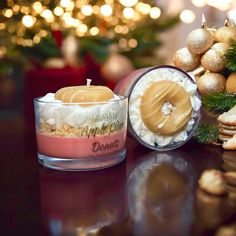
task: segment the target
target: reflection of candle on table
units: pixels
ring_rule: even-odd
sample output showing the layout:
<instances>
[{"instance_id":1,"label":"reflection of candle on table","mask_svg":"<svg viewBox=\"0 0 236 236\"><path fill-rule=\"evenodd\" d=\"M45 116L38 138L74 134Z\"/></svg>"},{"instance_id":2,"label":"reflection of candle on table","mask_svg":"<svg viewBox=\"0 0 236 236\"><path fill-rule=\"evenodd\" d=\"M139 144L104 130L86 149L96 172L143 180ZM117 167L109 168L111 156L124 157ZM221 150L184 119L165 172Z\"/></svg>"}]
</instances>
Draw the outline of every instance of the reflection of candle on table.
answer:
<instances>
[{"instance_id":1,"label":"reflection of candle on table","mask_svg":"<svg viewBox=\"0 0 236 236\"><path fill-rule=\"evenodd\" d=\"M40 184L40 195L41 203L42 221L45 231L46 229L45 235L82 235L82 231L86 235L95 235L94 232L111 224L116 224L123 221L127 214L127 203L126 180L126 167L124 162L112 168L95 172L71 173L68 175L67 173L52 171L44 168L40 168L39 176ZM78 234L78 230L82 230L81 234Z\"/></svg>"},{"instance_id":2,"label":"reflection of candle on table","mask_svg":"<svg viewBox=\"0 0 236 236\"><path fill-rule=\"evenodd\" d=\"M67 87L59 90L54 94L48 94L42 98L35 100L37 139L39 154L39 158L40 162L47 166L54 168L65 169L95 169L113 165L124 158L125 154L127 99L116 95L108 88L104 86L94 86L90 85L91 80L87 80L87 86L81 86ZM54 158L60 158L56 163Z\"/></svg>"}]
</instances>

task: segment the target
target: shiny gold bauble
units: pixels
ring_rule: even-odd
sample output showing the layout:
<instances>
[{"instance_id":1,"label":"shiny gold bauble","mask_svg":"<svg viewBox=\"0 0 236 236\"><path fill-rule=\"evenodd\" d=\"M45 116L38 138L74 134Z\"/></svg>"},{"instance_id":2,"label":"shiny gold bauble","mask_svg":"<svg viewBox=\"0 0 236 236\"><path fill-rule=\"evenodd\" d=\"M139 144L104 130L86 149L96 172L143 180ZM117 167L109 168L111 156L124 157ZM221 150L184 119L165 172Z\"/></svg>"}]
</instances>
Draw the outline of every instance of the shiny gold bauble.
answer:
<instances>
[{"instance_id":1,"label":"shiny gold bauble","mask_svg":"<svg viewBox=\"0 0 236 236\"><path fill-rule=\"evenodd\" d=\"M231 48L230 44L226 43L225 43L219 42L221 43L216 43L210 48L218 51L222 54L223 57L226 53L228 49L229 50Z\"/></svg>"},{"instance_id":2,"label":"shiny gold bauble","mask_svg":"<svg viewBox=\"0 0 236 236\"><path fill-rule=\"evenodd\" d=\"M125 56L118 54L112 54L108 59L103 65L101 68L101 73L104 78L108 81L117 82L120 80L129 73L133 71L134 69L134 68L130 60Z\"/></svg>"},{"instance_id":3,"label":"shiny gold bauble","mask_svg":"<svg viewBox=\"0 0 236 236\"><path fill-rule=\"evenodd\" d=\"M200 77L197 81L197 85L201 95L205 95L212 94L224 91L225 90L225 86L226 80L224 76L220 74L216 73L206 73Z\"/></svg>"},{"instance_id":4,"label":"shiny gold bauble","mask_svg":"<svg viewBox=\"0 0 236 236\"><path fill-rule=\"evenodd\" d=\"M201 65L205 68L203 69L207 70L211 72L215 72L216 73L222 71L225 67L225 61L224 57L221 52L212 48L211 48L202 56L201 61Z\"/></svg>"},{"instance_id":5,"label":"shiny gold bauble","mask_svg":"<svg viewBox=\"0 0 236 236\"><path fill-rule=\"evenodd\" d=\"M230 43L232 39L233 40L236 40L236 27L232 27L224 26L216 30L215 35L215 41L218 42Z\"/></svg>"},{"instance_id":6,"label":"shiny gold bauble","mask_svg":"<svg viewBox=\"0 0 236 236\"><path fill-rule=\"evenodd\" d=\"M193 54L201 54L205 52L212 46L214 42L214 38L212 34L207 30L204 28L200 28L193 31L188 35L187 40L187 47L189 51Z\"/></svg>"},{"instance_id":7,"label":"shiny gold bauble","mask_svg":"<svg viewBox=\"0 0 236 236\"><path fill-rule=\"evenodd\" d=\"M236 93L236 72L235 72L231 74L230 75L226 81L226 91L229 93Z\"/></svg>"},{"instance_id":8,"label":"shiny gold bauble","mask_svg":"<svg viewBox=\"0 0 236 236\"><path fill-rule=\"evenodd\" d=\"M215 72L217 73L221 71L225 68L226 64L225 60L225 56L224 56L227 51L228 50L230 49L230 45L227 43L216 43L202 56L201 60L201 64L204 68L205 69L210 71L211 72Z\"/></svg>"},{"instance_id":9,"label":"shiny gold bauble","mask_svg":"<svg viewBox=\"0 0 236 236\"><path fill-rule=\"evenodd\" d=\"M64 59L62 58L57 58L51 57L53 58L49 58L43 62L45 63L43 64L45 68L58 68L56 69L64 68L66 65L66 63Z\"/></svg>"},{"instance_id":10,"label":"shiny gold bauble","mask_svg":"<svg viewBox=\"0 0 236 236\"><path fill-rule=\"evenodd\" d=\"M174 65L186 71L191 71L195 69L199 66L200 62L200 55L193 54L189 52L189 50L185 47L176 51L176 52L173 58Z\"/></svg>"}]
</instances>

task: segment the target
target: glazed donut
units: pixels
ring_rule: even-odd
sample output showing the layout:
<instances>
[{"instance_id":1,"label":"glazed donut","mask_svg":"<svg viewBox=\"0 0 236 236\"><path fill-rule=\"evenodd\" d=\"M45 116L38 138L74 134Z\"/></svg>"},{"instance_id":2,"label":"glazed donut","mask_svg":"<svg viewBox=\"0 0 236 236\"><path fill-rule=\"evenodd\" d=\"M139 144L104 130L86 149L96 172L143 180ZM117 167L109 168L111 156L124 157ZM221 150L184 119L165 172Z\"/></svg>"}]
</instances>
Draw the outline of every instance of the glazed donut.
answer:
<instances>
[{"instance_id":1,"label":"glazed donut","mask_svg":"<svg viewBox=\"0 0 236 236\"><path fill-rule=\"evenodd\" d=\"M77 103L84 102L82 103L91 102L104 102L109 100L113 98L114 96L112 90L111 91L108 87L102 86L73 86L71 87L65 87L57 91L55 95L55 99L63 101L65 103Z\"/></svg>"},{"instance_id":2,"label":"glazed donut","mask_svg":"<svg viewBox=\"0 0 236 236\"><path fill-rule=\"evenodd\" d=\"M187 123L191 117L192 107L191 103L190 96L186 90L182 86L175 82L167 80L164 80L153 83L150 87L148 87L141 98L140 109L141 116L144 123L147 127L150 130L154 133L164 135L171 135L182 129ZM167 111L163 111L165 106L168 106Z\"/></svg>"}]
</instances>

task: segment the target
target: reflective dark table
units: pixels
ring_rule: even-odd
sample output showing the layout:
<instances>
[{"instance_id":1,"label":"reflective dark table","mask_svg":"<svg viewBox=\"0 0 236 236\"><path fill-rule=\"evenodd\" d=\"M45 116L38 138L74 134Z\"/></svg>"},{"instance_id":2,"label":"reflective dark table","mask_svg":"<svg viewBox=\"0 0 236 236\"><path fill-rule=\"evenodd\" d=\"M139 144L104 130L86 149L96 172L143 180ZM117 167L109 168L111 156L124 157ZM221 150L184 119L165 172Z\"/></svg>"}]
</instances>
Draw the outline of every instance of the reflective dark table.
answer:
<instances>
[{"instance_id":1,"label":"reflective dark table","mask_svg":"<svg viewBox=\"0 0 236 236\"><path fill-rule=\"evenodd\" d=\"M0 165L0 236L21 235L75 235L80 236L91 235L118 236L135 235L139 236L158 235L164 236L213 235L219 235L219 229L236 224L236 188L232 188L230 194L222 197L217 197L206 194L198 188L197 181L200 175L205 169L236 170L236 152L226 152L220 147L212 145L201 145L192 139L186 144L176 150L165 152L156 152L145 148L129 137L127 141L127 156L125 160L116 166L102 170L86 172L65 172L47 169L37 163L37 151L34 132L25 132L22 126L16 122L9 121L1 124L0 141L1 152Z\"/></svg>"}]
</instances>

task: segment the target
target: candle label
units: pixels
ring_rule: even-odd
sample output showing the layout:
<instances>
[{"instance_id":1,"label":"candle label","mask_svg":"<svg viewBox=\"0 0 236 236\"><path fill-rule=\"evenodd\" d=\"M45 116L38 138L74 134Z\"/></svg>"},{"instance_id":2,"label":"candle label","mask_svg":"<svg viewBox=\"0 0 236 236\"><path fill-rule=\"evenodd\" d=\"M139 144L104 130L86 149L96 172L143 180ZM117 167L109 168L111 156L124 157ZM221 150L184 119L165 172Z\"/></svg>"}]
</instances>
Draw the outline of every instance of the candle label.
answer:
<instances>
[{"instance_id":1,"label":"candle label","mask_svg":"<svg viewBox=\"0 0 236 236\"><path fill-rule=\"evenodd\" d=\"M117 119L118 119L119 115L119 112L118 111L116 112L103 113L99 114L93 115L88 119L92 122L102 122L103 120L103 122L107 121L105 122L113 121Z\"/></svg>"},{"instance_id":2,"label":"candle label","mask_svg":"<svg viewBox=\"0 0 236 236\"><path fill-rule=\"evenodd\" d=\"M93 137L93 138L99 135L110 134L111 134L118 131L122 129L124 125L124 123L119 121L118 121L108 124L103 123L101 127L94 127L86 126L85 128L79 129L78 134L78 136L87 136L88 138Z\"/></svg>"},{"instance_id":3,"label":"candle label","mask_svg":"<svg viewBox=\"0 0 236 236\"><path fill-rule=\"evenodd\" d=\"M85 120L85 121L82 126L78 126L74 125L74 126L66 124L62 124L58 127L55 126L57 125L51 125L44 121L41 122L41 126L40 131L54 136L77 137L81 137L94 138L101 135L109 135L115 132L117 132L124 128L124 124L121 113L117 111L113 111L111 112L107 112L89 115L89 113Z\"/></svg>"},{"instance_id":4,"label":"candle label","mask_svg":"<svg viewBox=\"0 0 236 236\"><path fill-rule=\"evenodd\" d=\"M119 141L121 140L115 139L115 141L108 143L101 143L97 141L93 143L92 144L92 152L96 152L95 153L100 151L101 152L106 151L110 151L116 149L114 150L118 149L119 145Z\"/></svg>"}]
</instances>

